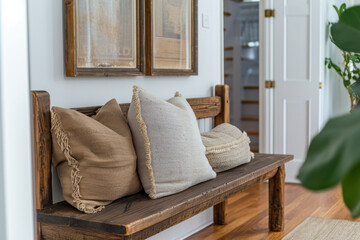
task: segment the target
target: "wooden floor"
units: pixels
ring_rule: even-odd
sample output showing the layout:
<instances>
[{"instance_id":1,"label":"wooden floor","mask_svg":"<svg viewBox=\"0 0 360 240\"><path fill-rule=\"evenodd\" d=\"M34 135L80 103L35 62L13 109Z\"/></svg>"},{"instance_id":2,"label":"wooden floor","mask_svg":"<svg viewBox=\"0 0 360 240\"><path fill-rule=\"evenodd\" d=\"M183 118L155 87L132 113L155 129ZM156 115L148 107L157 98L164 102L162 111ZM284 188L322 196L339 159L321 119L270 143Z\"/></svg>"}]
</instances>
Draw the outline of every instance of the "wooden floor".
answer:
<instances>
[{"instance_id":1,"label":"wooden floor","mask_svg":"<svg viewBox=\"0 0 360 240\"><path fill-rule=\"evenodd\" d=\"M291 184L286 184L285 189L285 231L280 233L270 233L268 230L268 196L267 183L261 183L229 199L230 206L229 211L229 217L230 221L228 225L222 226L212 225L208 227L188 238L188 240L193 240L198 239L205 240L220 239L224 240L243 239L241 240L269 239L273 240L280 239L293 229L309 216L313 216L336 219L351 219L350 214L343 203L340 188L333 189L329 191L318 193L311 192L306 190L299 185Z\"/></svg>"}]
</instances>

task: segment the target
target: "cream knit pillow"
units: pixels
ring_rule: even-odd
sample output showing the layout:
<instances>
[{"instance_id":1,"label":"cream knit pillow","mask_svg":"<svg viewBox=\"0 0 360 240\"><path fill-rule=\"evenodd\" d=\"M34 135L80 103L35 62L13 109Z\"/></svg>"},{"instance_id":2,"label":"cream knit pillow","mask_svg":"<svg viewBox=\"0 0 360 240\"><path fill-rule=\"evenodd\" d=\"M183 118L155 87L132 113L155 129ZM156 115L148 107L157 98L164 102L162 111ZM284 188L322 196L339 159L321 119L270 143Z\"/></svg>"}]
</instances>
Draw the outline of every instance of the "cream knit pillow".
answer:
<instances>
[{"instance_id":1,"label":"cream knit pillow","mask_svg":"<svg viewBox=\"0 0 360 240\"><path fill-rule=\"evenodd\" d=\"M225 171L238 166L242 164L250 162L254 155L250 150L250 140L246 133L247 132L242 132L236 127L230 124L225 123L216 127L210 131L202 134L202 140L206 148L206 155L211 165L216 172L220 172Z\"/></svg>"},{"instance_id":2,"label":"cream knit pillow","mask_svg":"<svg viewBox=\"0 0 360 240\"><path fill-rule=\"evenodd\" d=\"M138 172L145 192L153 199L154 199L180 192L196 184L215 178L216 174L212 169L207 160L205 154L205 148L202 142L195 115L185 98L178 95L166 101L156 97L146 92L141 88L134 86L133 93L133 97L128 114L129 123L133 136L134 143L138 159Z\"/></svg>"}]
</instances>

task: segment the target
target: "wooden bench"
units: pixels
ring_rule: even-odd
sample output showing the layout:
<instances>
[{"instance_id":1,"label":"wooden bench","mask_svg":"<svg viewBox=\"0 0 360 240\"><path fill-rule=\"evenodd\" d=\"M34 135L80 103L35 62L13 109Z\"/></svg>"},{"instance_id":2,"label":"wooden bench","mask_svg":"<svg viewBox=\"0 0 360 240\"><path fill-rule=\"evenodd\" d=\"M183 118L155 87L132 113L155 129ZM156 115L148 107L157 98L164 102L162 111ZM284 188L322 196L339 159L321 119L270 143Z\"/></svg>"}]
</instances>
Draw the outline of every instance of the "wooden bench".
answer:
<instances>
[{"instance_id":1,"label":"wooden bench","mask_svg":"<svg viewBox=\"0 0 360 240\"><path fill-rule=\"evenodd\" d=\"M50 97L48 93L43 91L33 91L33 116L34 138L35 183L38 230L38 239L62 240L67 239L143 239L151 236L214 206L214 224L226 224L228 220L227 198L257 183L269 179L269 230L274 231L282 231L284 226L284 164L294 158L290 155L278 155L256 154L254 159L248 164L218 174L216 179L199 184L177 194L159 199L152 200L143 192L117 200L98 213L94 214L85 214L77 210L65 202L52 204L51 167L52 154L51 150L50 115ZM227 85L218 85L216 89L216 97L188 99L198 119L215 117L215 126L229 121L229 96ZM93 115L99 107L88 107L75 109L89 116ZM120 104L125 114L126 114L130 104Z\"/></svg>"}]
</instances>

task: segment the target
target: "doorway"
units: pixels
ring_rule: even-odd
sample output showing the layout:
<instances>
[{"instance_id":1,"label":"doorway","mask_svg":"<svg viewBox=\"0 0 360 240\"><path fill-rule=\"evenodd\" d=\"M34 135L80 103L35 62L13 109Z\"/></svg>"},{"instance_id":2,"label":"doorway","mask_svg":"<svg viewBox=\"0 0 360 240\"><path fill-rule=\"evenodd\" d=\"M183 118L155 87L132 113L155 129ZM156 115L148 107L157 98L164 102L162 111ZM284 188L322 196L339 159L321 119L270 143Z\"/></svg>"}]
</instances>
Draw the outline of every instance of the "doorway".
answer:
<instances>
[{"instance_id":1,"label":"doorway","mask_svg":"<svg viewBox=\"0 0 360 240\"><path fill-rule=\"evenodd\" d=\"M251 140L250 148L252 152L259 152L259 105L259 47L260 43L259 32L259 1L254 1L224 0L224 75L225 83L230 86L230 99L231 103L230 120L231 123L247 133Z\"/></svg>"},{"instance_id":2,"label":"doorway","mask_svg":"<svg viewBox=\"0 0 360 240\"><path fill-rule=\"evenodd\" d=\"M290 163L286 164L287 182L298 182L296 175L306 156L306 152L313 136L318 133L322 124L322 86L324 66L323 43L325 28L323 6L326 1L293 0L224 0L224 82L230 86L231 114L230 119L231 123L247 133L251 140L250 146L253 152L284 154L294 154L295 160Z\"/></svg>"}]
</instances>

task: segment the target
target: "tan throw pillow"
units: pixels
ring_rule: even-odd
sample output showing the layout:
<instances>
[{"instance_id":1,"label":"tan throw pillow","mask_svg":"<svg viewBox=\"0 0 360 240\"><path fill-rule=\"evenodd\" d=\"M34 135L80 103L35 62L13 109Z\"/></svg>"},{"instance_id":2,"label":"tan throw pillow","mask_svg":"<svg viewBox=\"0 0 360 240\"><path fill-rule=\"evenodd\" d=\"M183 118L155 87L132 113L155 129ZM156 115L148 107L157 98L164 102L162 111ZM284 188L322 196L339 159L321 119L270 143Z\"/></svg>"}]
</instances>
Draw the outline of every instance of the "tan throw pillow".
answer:
<instances>
[{"instance_id":1,"label":"tan throw pillow","mask_svg":"<svg viewBox=\"0 0 360 240\"><path fill-rule=\"evenodd\" d=\"M133 93L133 97L128 114L129 125L131 129L138 158L138 171L144 189L150 198L154 199L180 192L194 185L216 177L216 173L212 169L207 160L205 154L205 148L202 142L195 115L191 107L186 100L186 99L178 95L166 101L156 97L146 92L141 88L134 86Z\"/></svg>"},{"instance_id":2,"label":"tan throw pillow","mask_svg":"<svg viewBox=\"0 0 360 240\"><path fill-rule=\"evenodd\" d=\"M52 126L53 158L53 163L57 170L61 184L64 198L69 204L86 213L95 213L104 208L104 206L121 197L139 192L142 188L136 172L136 156L132 141L132 136L125 117L123 115L118 103L113 99L103 106L93 118L87 116L74 110L57 107L53 107L51 121Z\"/></svg>"},{"instance_id":3,"label":"tan throw pillow","mask_svg":"<svg viewBox=\"0 0 360 240\"><path fill-rule=\"evenodd\" d=\"M225 171L238 166L242 164L250 162L254 155L250 150L250 140L246 133L247 132L242 132L236 127L230 124L225 123L216 127L210 131L202 134L202 140L206 148L206 155L211 165L216 172L220 172Z\"/></svg>"}]
</instances>

